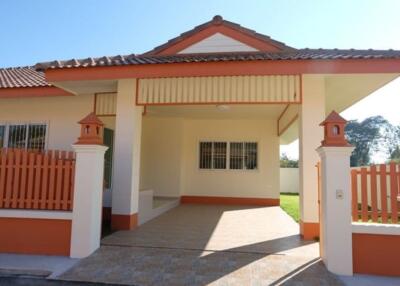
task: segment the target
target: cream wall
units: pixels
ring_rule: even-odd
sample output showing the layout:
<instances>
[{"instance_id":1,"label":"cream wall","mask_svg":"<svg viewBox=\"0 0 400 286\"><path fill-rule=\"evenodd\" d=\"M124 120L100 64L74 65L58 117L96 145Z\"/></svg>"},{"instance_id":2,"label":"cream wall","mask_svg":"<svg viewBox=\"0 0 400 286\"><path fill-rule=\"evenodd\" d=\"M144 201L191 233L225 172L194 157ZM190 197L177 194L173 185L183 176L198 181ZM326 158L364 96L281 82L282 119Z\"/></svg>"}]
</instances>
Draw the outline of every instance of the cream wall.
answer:
<instances>
[{"instance_id":1,"label":"cream wall","mask_svg":"<svg viewBox=\"0 0 400 286\"><path fill-rule=\"evenodd\" d=\"M202 120L190 119L184 121L183 176L182 195L207 196L243 197L264 198L279 198L279 141L276 128L276 120ZM241 141L253 141L258 142L258 170L200 170L198 167L199 142L202 140Z\"/></svg>"},{"instance_id":2,"label":"cream wall","mask_svg":"<svg viewBox=\"0 0 400 286\"><path fill-rule=\"evenodd\" d=\"M171 196L176 197L180 196L181 182L181 164L183 136L183 119L173 117L169 118L151 117L146 116L143 118L142 139L141 174L140 185L140 189L153 189L156 196Z\"/></svg>"},{"instance_id":3,"label":"cream wall","mask_svg":"<svg viewBox=\"0 0 400 286\"><path fill-rule=\"evenodd\" d=\"M80 127L77 122L93 110L93 95L80 95L76 96L54 97L27 98L5 99L0 99L0 123L7 122L44 122L48 123L48 137L47 146L49 149L72 150L71 146L77 139L80 133Z\"/></svg>"},{"instance_id":4,"label":"cream wall","mask_svg":"<svg viewBox=\"0 0 400 286\"><path fill-rule=\"evenodd\" d=\"M283 193L299 193L299 168L280 168L280 192Z\"/></svg>"},{"instance_id":5,"label":"cream wall","mask_svg":"<svg viewBox=\"0 0 400 286\"><path fill-rule=\"evenodd\" d=\"M171 117L144 117L143 123L141 169L141 188L149 188L154 190L156 196L178 196L183 195L206 196L242 197L267 198L279 198L279 140L276 134L276 120L230 120L186 119ZM199 140L244 141L258 141L259 155L259 170L199 170L198 165Z\"/></svg>"}]
</instances>

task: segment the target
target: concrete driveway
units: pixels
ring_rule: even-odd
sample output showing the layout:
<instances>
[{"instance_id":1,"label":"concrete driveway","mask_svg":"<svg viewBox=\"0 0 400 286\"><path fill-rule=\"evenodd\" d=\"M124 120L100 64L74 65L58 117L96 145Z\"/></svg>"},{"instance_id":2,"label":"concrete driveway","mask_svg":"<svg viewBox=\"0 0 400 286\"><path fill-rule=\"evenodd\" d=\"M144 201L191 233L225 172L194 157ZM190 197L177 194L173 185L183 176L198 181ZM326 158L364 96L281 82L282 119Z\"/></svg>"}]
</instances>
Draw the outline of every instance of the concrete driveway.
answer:
<instances>
[{"instance_id":1,"label":"concrete driveway","mask_svg":"<svg viewBox=\"0 0 400 286\"><path fill-rule=\"evenodd\" d=\"M123 231L117 232L103 239L101 248L88 258L84 259L71 269L57 278L67 280L124 284L129 285L272 285L276 284L315 285L342 285L340 281L328 273L318 258L319 254L319 243L302 241L299 236L297 223L278 207L256 207L205 205L182 205L131 231Z\"/></svg>"}]
</instances>

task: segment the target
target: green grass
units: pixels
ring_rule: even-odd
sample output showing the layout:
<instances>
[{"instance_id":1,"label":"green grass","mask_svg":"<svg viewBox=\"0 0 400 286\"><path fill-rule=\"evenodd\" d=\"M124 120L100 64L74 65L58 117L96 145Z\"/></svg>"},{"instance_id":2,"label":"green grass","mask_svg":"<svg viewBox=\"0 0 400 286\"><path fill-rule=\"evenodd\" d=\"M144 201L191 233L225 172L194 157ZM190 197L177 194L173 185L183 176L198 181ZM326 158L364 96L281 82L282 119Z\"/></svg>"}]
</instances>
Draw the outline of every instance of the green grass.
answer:
<instances>
[{"instance_id":1,"label":"green grass","mask_svg":"<svg viewBox=\"0 0 400 286\"><path fill-rule=\"evenodd\" d=\"M299 194L285 193L281 193L280 196L280 204L281 208L297 222L299 222L300 217L299 210Z\"/></svg>"}]
</instances>

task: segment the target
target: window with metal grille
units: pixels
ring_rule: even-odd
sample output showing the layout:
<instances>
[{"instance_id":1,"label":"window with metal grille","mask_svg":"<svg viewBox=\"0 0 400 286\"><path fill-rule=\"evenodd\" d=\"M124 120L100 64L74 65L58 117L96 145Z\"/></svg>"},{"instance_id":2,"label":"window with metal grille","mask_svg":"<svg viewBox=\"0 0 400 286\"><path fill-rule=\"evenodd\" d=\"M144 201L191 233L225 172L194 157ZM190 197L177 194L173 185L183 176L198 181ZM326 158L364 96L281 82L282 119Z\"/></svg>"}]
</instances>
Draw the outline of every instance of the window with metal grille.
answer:
<instances>
[{"instance_id":1,"label":"window with metal grille","mask_svg":"<svg viewBox=\"0 0 400 286\"><path fill-rule=\"evenodd\" d=\"M230 145L230 157L229 155L230 165L229 163L230 169L236 169L240 170L241 169L252 170L257 169L257 164L258 150L256 142L231 142Z\"/></svg>"},{"instance_id":2,"label":"window with metal grille","mask_svg":"<svg viewBox=\"0 0 400 286\"><path fill-rule=\"evenodd\" d=\"M0 125L0 148L3 148L5 144L5 127L4 125Z\"/></svg>"},{"instance_id":3,"label":"window with metal grille","mask_svg":"<svg viewBox=\"0 0 400 286\"><path fill-rule=\"evenodd\" d=\"M4 147L13 148L17 148L38 149L40 150L45 149L46 144L47 126L46 124L35 124L31 123L27 124L20 124L16 124L4 125L0 126L0 146Z\"/></svg>"},{"instance_id":4,"label":"window with metal grille","mask_svg":"<svg viewBox=\"0 0 400 286\"><path fill-rule=\"evenodd\" d=\"M227 151L227 142L200 142L200 156L199 165L200 169L226 169Z\"/></svg>"},{"instance_id":5,"label":"window with metal grille","mask_svg":"<svg viewBox=\"0 0 400 286\"><path fill-rule=\"evenodd\" d=\"M200 142L199 169L220 169L243 170L255 170L258 166L258 144L255 142Z\"/></svg>"}]
</instances>

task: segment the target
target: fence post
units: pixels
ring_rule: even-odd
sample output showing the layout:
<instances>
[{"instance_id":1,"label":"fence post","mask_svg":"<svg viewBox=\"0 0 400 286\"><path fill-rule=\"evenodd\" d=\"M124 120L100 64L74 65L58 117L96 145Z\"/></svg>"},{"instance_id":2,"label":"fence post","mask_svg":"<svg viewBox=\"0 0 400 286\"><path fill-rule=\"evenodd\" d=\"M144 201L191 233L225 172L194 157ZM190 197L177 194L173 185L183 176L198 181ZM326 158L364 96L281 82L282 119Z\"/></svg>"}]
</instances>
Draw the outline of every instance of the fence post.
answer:
<instances>
[{"instance_id":1,"label":"fence post","mask_svg":"<svg viewBox=\"0 0 400 286\"><path fill-rule=\"evenodd\" d=\"M93 112L79 122L81 125L81 135L76 143L72 146L76 154L74 193L71 242L70 256L74 258L82 258L87 256L94 252L100 246L101 230L101 222L102 202L103 180L104 154L107 149L102 143L103 123L96 117Z\"/></svg>"},{"instance_id":2,"label":"fence post","mask_svg":"<svg viewBox=\"0 0 400 286\"><path fill-rule=\"evenodd\" d=\"M345 275L353 275L352 248L351 207L350 170L350 155L354 148L349 145L344 136L344 129L346 121L334 111L321 124L325 128L324 137L321 145L317 150L321 158L321 198L320 205L321 209L320 230L321 256L328 270L336 274Z\"/></svg>"}]
</instances>

